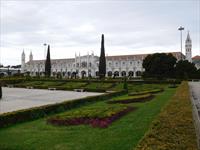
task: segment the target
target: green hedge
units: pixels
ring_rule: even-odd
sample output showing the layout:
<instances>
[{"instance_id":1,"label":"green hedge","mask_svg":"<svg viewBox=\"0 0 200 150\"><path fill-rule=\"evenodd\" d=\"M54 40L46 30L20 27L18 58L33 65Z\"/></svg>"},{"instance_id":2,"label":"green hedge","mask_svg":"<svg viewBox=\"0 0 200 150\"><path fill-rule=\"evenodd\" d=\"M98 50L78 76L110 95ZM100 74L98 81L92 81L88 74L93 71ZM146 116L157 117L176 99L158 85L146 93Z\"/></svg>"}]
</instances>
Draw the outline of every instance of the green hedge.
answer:
<instances>
[{"instance_id":1,"label":"green hedge","mask_svg":"<svg viewBox=\"0 0 200 150\"><path fill-rule=\"evenodd\" d=\"M94 102L108 99L112 97L117 96L124 94L125 94L125 91L121 91L119 92L107 93L102 95L96 96L92 96L75 100L67 101L60 103L53 104L37 107L32 108L13 112L5 113L0 115L0 129L1 127L5 127L18 123L28 121L44 117L48 115L53 114L74 108L84 104L86 104L89 102Z\"/></svg>"},{"instance_id":2,"label":"green hedge","mask_svg":"<svg viewBox=\"0 0 200 150\"><path fill-rule=\"evenodd\" d=\"M88 79L58 79L48 78L26 77L19 77L21 78L13 77L8 77L4 78L0 78L0 82L4 83L5 84L13 84L26 81L45 81L62 82L88 82L88 83L92 82L96 82L113 83L119 82L123 83L124 78L114 79L110 79L100 80L96 78ZM137 80L133 80L129 79L131 80L127 80L127 83L144 84L150 84L155 83L164 84L168 84L172 83L176 84L180 84L181 80L160 80L152 79L148 79L142 80L144 79Z\"/></svg>"},{"instance_id":3,"label":"green hedge","mask_svg":"<svg viewBox=\"0 0 200 150\"><path fill-rule=\"evenodd\" d=\"M154 90L149 90L138 92L134 92L127 94L130 96L140 95L147 94L151 94L158 93L164 91L163 89L152 89Z\"/></svg>"},{"instance_id":4,"label":"green hedge","mask_svg":"<svg viewBox=\"0 0 200 150\"><path fill-rule=\"evenodd\" d=\"M125 103L123 104L130 103L141 102L145 102L149 100L153 99L154 96L151 94L146 94L142 95L130 96L124 96L115 98L107 102L111 104L118 103Z\"/></svg>"},{"instance_id":5,"label":"green hedge","mask_svg":"<svg viewBox=\"0 0 200 150\"><path fill-rule=\"evenodd\" d=\"M194 124L193 123L192 110L189 91L189 87L187 83L188 82L183 82L178 88L175 95L172 98L166 106L161 112L157 118L153 123L150 129L142 139L135 150L197 150L197 146L196 139Z\"/></svg>"}]
</instances>

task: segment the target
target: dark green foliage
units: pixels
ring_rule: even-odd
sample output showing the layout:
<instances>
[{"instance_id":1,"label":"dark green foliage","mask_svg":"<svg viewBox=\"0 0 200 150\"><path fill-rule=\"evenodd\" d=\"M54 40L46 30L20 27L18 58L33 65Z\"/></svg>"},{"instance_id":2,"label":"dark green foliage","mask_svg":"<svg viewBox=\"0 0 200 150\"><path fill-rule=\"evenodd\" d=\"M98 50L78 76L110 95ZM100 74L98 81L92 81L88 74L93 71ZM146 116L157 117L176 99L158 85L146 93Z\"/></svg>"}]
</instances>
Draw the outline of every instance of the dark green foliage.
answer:
<instances>
[{"instance_id":1,"label":"dark green foliage","mask_svg":"<svg viewBox=\"0 0 200 150\"><path fill-rule=\"evenodd\" d=\"M0 100L2 97L2 87L0 85Z\"/></svg>"},{"instance_id":2,"label":"dark green foliage","mask_svg":"<svg viewBox=\"0 0 200 150\"><path fill-rule=\"evenodd\" d=\"M44 117L50 114L53 114L67 110L81 106L90 102L90 103L108 99L108 98L112 98L110 97L121 95L125 93L124 91L119 91L121 92L117 92L96 96L92 96L75 100L63 102L61 103L47 105L33 108L29 109L22 110L14 112L7 113L0 115L0 128L3 127L7 127L7 126L22 122L33 120Z\"/></svg>"},{"instance_id":3,"label":"dark green foliage","mask_svg":"<svg viewBox=\"0 0 200 150\"><path fill-rule=\"evenodd\" d=\"M158 53L154 53L156 54L149 55L145 58L143 62L143 66L145 69L144 76L147 77L153 77L158 78L173 77L174 71L174 66L176 63L176 59L172 54Z\"/></svg>"},{"instance_id":4,"label":"dark green foliage","mask_svg":"<svg viewBox=\"0 0 200 150\"><path fill-rule=\"evenodd\" d=\"M176 65L175 69L176 71L176 77L179 78L183 79L194 78L196 73L197 73L197 70L194 64L189 62L186 60L180 60Z\"/></svg>"},{"instance_id":5,"label":"dark green foliage","mask_svg":"<svg viewBox=\"0 0 200 150\"><path fill-rule=\"evenodd\" d=\"M148 94L153 94L157 93L162 92L165 90L161 88L162 89L156 89L148 90L137 92L132 92L127 95L131 96L139 95Z\"/></svg>"},{"instance_id":6,"label":"dark green foliage","mask_svg":"<svg viewBox=\"0 0 200 150\"><path fill-rule=\"evenodd\" d=\"M128 89L127 78L125 76L124 81L123 89L127 91L128 91Z\"/></svg>"},{"instance_id":7,"label":"dark green foliage","mask_svg":"<svg viewBox=\"0 0 200 150\"><path fill-rule=\"evenodd\" d=\"M104 36L102 33L101 47L101 52L99 60L99 75L100 79L104 78L106 73L106 60L105 55L104 40Z\"/></svg>"},{"instance_id":8,"label":"dark green foliage","mask_svg":"<svg viewBox=\"0 0 200 150\"><path fill-rule=\"evenodd\" d=\"M48 45L47 55L45 63L45 75L46 77L50 77L51 75L51 66L50 53L50 45Z\"/></svg>"},{"instance_id":9,"label":"dark green foliage","mask_svg":"<svg viewBox=\"0 0 200 150\"><path fill-rule=\"evenodd\" d=\"M143 95L137 95L133 96L125 95L115 98L111 99L113 100L108 101L109 104L121 103L123 104L134 103L141 102L145 102L153 99L154 96L151 94L145 94Z\"/></svg>"}]
</instances>

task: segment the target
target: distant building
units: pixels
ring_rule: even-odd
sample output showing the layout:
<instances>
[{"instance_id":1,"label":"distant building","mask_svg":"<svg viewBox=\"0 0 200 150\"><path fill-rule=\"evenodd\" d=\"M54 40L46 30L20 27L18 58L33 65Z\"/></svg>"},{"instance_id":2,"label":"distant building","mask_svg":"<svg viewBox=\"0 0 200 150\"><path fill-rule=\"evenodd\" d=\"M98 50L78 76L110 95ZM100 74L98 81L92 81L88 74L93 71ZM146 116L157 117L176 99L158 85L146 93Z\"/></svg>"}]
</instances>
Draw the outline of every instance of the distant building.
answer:
<instances>
[{"instance_id":1,"label":"distant building","mask_svg":"<svg viewBox=\"0 0 200 150\"><path fill-rule=\"evenodd\" d=\"M200 69L200 56L196 55L198 56L194 56L192 59L192 61L195 65L197 69Z\"/></svg>"},{"instance_id":2,"label":"distant building","mask_svg":"<svg viewBox=\"0 0 200 150\"><path fill-rule=\"evenodd\" d=\"M51 62L52 76L57 76L58 74L64 77L72 77L76 76L81 77L86 77L90 76L92 77L96 77L99 75L98 74L99 57L92 54L94 53L82 56L78 55L79 56L75 55L75 58L63 59L52 59ZM126 76L135 77L140 77L145 68L142 67L143 59L149 54L140 54L136 55L129 55L111 56L107 56L106 59L106 69L107 73L106 76L111 77L115 76L118 77ZM22 61L24 64L21 66L25 68L20 69L24 72L28 72L31 76L41 75L39 76L44 76L45 67L45 60L33 60L33 56L29 57L29 61L25 64L24 62L25 58L24 51L22 54ZM172 52L173 57L174 56L179 60L180 60L182 56L184 59L184 56L179 52Z\"/></svg>"},{"instance_id":3,"label":"distant building","mask_svg":"<svg viewBox=\"0 0 200 150\"><path fill-rule=\"evenodd\" d=\"M52 76L57 76L58 74L64 77L72 77L76 76L81 77L97 77L98 75L99 56L95 56L92 52L92 54L88 54L83 56L77 55L75 53L75 58L63 59L52 59L51 62ZM118 77L128 76L131 77L140 77L144 69L142 65L144 58L149 54L139 54L137 55L128 55L110 56L106 56L106 76L111 77L115 76ZM21 63L22 61L21 67L22 65L21 71L22 73L27 72L32 76L41 75L39 76L44 76L45 66L45 60L35 60L34 61L32 52L30 53L28 62L25 62L25 54L23 50L22 56ZM173 56L177 58L177 60L186 59L191 62L193 61L191 57L192 55L192 42L189 33L189 31L185 42L186 56L185 56L180 52L170 52Z\"/></svg>"}]
</instances>

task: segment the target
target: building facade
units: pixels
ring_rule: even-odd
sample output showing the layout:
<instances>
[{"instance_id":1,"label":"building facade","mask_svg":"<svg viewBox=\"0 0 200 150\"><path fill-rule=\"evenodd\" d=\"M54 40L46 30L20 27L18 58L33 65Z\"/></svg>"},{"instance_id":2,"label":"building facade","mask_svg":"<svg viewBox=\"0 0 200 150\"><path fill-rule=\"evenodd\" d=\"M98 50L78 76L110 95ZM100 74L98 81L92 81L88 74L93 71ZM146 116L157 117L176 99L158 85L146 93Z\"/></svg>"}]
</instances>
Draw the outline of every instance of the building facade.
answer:
<instances>
[{"instance_id":1,"label":"building facade","mask_svg":"<svg viewBox=\"0 0 200 150\"><path fill-rule=\"evenodd\" d=\"M55 76L60 75L63 77L93 77L97 77L98 75L99 57L94 55L93 52L92 54L88 54L83 56L78 55L75 55L75 58L63 59L52 59L51 62L51 68L52 76ZM109 77L121 77L125 76L134 77L140 77L145 68L142 67L143 59L149 54L140 54L138 55L129 55L111 56L107 56L106 59L106 76ZM22 56L22 63L23 63L21 71L23 73L27 72L32 76L44 76L45 68L45 60L33 60L33 56L31 52L28 63L25 63L25 55L23 51ZM181 53L179 52L172 52L173 56L175 56L179 61L181 58Z\"/></svg>"},{"instance_id":2,"label":"building facade","mask_svg":"<svg viewBox=\"0 0 200 150\"><path fill-rule=\"evenodd\" d=\"M80 56L75 54L75 58L63 59L52 59L51 62L51 70L52 76L57 76L59 75L63 77L97 77L98 75L99 57L94 55L94 53L89 54L89 53L86 55ZM140 54L136 55L130 55L110 56L106 56L106 76L109 77L121 77L125 76L134 77L140 77L144 69L142 65L144 58L149 54ZM44 76L45 68L45 60L35 60L34 61L32 52L30 53L28 62L25 62L25 54L23 50L21 61L22 62L21 66L21 72L23 73L27 72L28 73L32 76ZM177 60L183 59L187 59L188 61L192 62L192 42L189 33L189 31L185 42L186 57L180 52L171 52L173 56L177 58Z\"/></svg>"}]
</instances>

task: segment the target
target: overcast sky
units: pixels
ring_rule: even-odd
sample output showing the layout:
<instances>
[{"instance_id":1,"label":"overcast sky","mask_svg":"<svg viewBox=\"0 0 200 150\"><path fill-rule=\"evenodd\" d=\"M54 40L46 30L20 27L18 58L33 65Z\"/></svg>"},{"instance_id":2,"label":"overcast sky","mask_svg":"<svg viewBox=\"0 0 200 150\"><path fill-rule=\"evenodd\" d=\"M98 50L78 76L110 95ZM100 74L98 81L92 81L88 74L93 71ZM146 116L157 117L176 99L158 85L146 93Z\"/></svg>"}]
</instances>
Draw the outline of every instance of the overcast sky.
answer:
<instances>
[{"instance_id":1,"label":"overcast sky","mask_svg":"<svg viewBox=\"0 0 200 150\"><path fill-rule=\"evenodd\" d=\"M189 29L192 40L192 46L193 56L200 55L200 0L145 0L141 1L137 0L93 1L87 1L41 0L29 1L19 0L0 0L0 63L7 65L16 65L21 63L21 55L23 48L26 54L26 61L28 61L30 51L32 51L34 59L44 59L45 55L45 48L43 44L46 43L51 45L51 58L70 58L75 56L75 52L78 54L84 55L93 51L95 55L100 55L100 48L101 34L105 34L105 50L107 55L140 54L146 53L161 52L180 51L180 31L177 30L180 25L184 26L183 37L183 51L185 54L184 42Z\"/></svg>"}]
</instances>

